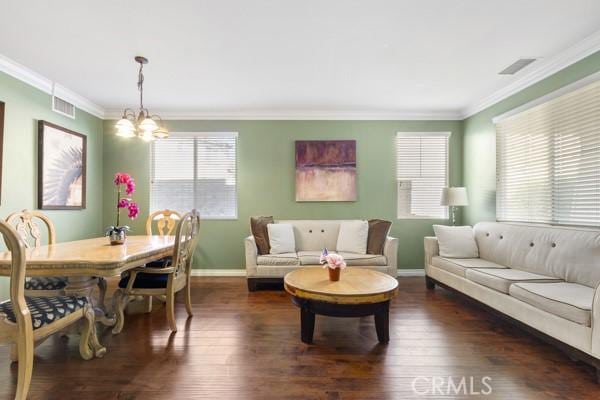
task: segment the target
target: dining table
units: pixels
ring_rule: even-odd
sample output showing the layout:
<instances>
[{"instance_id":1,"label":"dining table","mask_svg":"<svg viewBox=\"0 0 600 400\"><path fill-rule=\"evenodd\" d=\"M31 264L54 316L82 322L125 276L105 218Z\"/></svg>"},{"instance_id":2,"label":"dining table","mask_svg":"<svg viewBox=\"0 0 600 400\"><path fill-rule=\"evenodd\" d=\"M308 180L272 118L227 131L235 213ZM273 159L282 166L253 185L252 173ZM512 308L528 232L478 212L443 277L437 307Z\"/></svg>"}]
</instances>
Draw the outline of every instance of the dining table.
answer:
<instances>
[{"instance_id":1,"label":"dining table","mask_svg":"<svg viewBox=\"0 0 600 400\"><path fill-rule=\"evenodd\" d=\"M107 237L99 237L88 239L64 242L26 249L26 276L57 277L67 277L65 295L86 297L93 306L96 314L96 321L106 326L113 326L116 322L115 314L110 308L93 298L92 293L98 282L98 278L114 277L132 269L172 255L174 246L175 236L145 235L133 235L127 237L126 243L119 245L111 245ZM0 253L0 276L9 276L11 269L11 252L5 251Z\"/></svg>"}]
</instances>

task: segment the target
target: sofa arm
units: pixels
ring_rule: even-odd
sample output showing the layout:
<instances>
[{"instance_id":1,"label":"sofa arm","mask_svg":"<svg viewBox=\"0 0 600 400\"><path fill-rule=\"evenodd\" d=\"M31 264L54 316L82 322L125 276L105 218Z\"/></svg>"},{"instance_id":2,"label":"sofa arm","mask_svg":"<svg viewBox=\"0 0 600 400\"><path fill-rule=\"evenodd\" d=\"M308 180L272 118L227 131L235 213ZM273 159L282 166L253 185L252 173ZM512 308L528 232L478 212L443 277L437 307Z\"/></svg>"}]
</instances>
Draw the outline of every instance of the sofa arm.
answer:
<instances>
[{"instance_id":1,"label":"sofa arm","mask_svg":"<svg viewBox=\"0 0 600 400\"><path fill-rule=\"evenodd\" d=\"M254 237L252 235L244 239L245 251L246 273L248 277L257 276L257 263L258 251Z\"/></svg>"},{"instance_id":2,"label":"sofa arm","mask_svg":"<svg viewBox=\"0 0 600 400\"><path fill-rule=\"evenodd\" d=\"M435 256L439 256L439 246L438 241L436 237L424 237L425 268L431 264L431 259Z\"/></svg>"},{"instance_id":3,"label":"sofa arm","mask_svg":"<svg viewBox=\"0 0 600 400\"><path fill-rule=\"evenodd\" d=\"M387 260L388 274L396 278L398 269L397 262L398 250L399 240L393 237L387 236L384 246L383 253Z\"/></svg>"},{"instance_id":4,"label":"sofa arm","mask_svg":"<svg viewBox=\"0 0 600 400\"><path fill-rule=\"evenodd\" d=\"M591 351L593 356L600 359L600 285L596 288L592 306L592 314L591 318L592 330L592 336Z\"/></svg>"}]
</instances>

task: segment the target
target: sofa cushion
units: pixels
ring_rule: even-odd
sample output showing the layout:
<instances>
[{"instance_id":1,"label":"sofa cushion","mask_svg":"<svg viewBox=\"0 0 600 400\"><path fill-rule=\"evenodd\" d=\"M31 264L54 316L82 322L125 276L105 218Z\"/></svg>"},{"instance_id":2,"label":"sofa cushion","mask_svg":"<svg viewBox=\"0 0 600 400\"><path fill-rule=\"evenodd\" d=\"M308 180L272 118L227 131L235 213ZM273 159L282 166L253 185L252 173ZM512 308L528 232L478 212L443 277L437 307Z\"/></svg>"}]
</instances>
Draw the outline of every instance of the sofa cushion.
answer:
<instances>
[{"instance_id":1,"label":"sofa cushion","mask_svg":"<svg viewBox=\"0 0 600 400\"><path fill-rule=\"evenodd\" d=\"M600 266L597 262L600 258L600 230L579 228L526 226L517 224L489 222L475 224L474 231L481 258L489 260L502 265L544 275L556 276L568 282L578 283L595 289L600 283Z\"/></svg>"},{"instance_id":2,"label":"sofa cushion","mask_svg":"<svg viewBox=\"0 0 600 400\"><path fill-rule=\"evenodd\" d=\"M324 248L334 251L336 250L337 242L339 231L339 227L342 220L280 220L275 223L285 223L293 225L296 245L296 251L300 250L313 251L320 251Z\"/></svg>"},{"instance_id":3,"label":"sofa cushion","mask_svg":"<svg viewBox=\"0 0 600 400\"><path fill-rule=\"evenodd\" d=\"M535 307L574 322L587 326L591 326L591 312L594 295L595 290L586 286L574 283L562 282L557 283L516 283L510 286L509 290L509 294L514 297Z\"/></svg>"},{"instance_id":4,"label":"sofa cushion","mask_svg":"<svg viewBox=\"0 0 600 400\"><path fill-rule=\"evenodd\" d=\"M466 277L466 270L472 268L488 268L503 269L508 267L501 265L483 259L477 258L458 259L456 258L447 258L436 256L432 258L431 264L434 266L459 276Z\"/></svg>"},{"instance_id":5,"label":"sofa cushion","mask_svg":"<svg viewBox=\"0 0 600 400\"><path fill-rule=\"evenodd\" d=\"M369 225L367 221L345 221L340 224L340 227L336 247L337 251L343 251L362 254L367 254L367 244L369 229Z\"/></svg>"},{"instance_id":6,"label":"sofa cushion","mask_svg":"<svg viewBox=\"0 0 600 400\"><path fill-rule=\"evenodd\" d=\"M300 262L297 256L297 253L293 252L293 253L272 254L266 255L262 255L257 257L257 265L276 266L288 266L286 265L299 266Z\"/></svg>"},{"instance_id":7,"label":"sofa cushion","mask_svg":"<svg viewBox=\"0 0 600 400\"><path fill-rule=\"evenodd\" d=\"M320 265L320 257L322 253L321 251L298 251L298 256L301 265ZM327 251L331 254L335 254L335 252L331 251Z\"/></svg>"},{"instance_id":8,"label":"sofa cushion","mask_svg":"<svg viewBox=\"0 0 600 400\"><path fill-rule=\"evenodd\" d=\"M269 237L270 249L270 254L282 254L296 251L295 238L293 227L291 224L268 224L267 227Z\"/></svg>"},{"instance_id":9,"label":"sofa cushion","mask_svg":"<svg viewBox=\"0 0 600 400\"><path fill-rule=\"evenodd\" d=\"M251 232L254 237L258 252L259 255L269 254L270 250L270 246L267 225L274 222L273 217L271 216L262 216L260 217L251 217L250 223L251 225Z\"/></svg>"},{"instance_id":10,"label":"sofa cushion","mask_svg":"<svg viewBox=\"0 0 600 400\"><path fill-rule=\"evenodd\" d=\"M342 256L346 262L347 266L387 266L387 259L384 255L380 255L362 254L338 251L338 254Z\"/></svg>"},{"instance_id":11,"label":"sofa cushion","mask_svg":"<svg viewBox=\"0 0 600 400\"><path fill-rule=\"evenodd\" d=\"M297 265L296 266L288 265L275 266L257 265L257 277L261 277L265 278L269 277L276 278L283 278L286 274L295 270L302 267ZM372 270L384 273L389 274L390 272L387 266L377 266L369 265L359 267L365 269ZM322 269L323 267L319 265L316 265L307 267L314 268L318 268ZM327 273L328 272L324 271L324 279L327 279ZM343 278L344 271L341 272Z\"/></svg>"},{"instance_id":12,"label":"sofa cushion","mask_svg":"<svg viewBox=\"0 0 600 400\"><path fill-rule=\"evenodd\" d=\"M466 278L472 281L495 290L509 294L509 288L513 283L522 282L558 282L562 279L532 273L516 269L481 268L471 268L466 270Z\"/></svg>"},{"instance_id":13,"label":"sofa cushion","mask_svg":"<svg viewBox=\"0 0 600 400\"><path fill-rule=\"evenodd\" d=\"M373 219L368 221L369 228L368 232L367 245L367 254L375 254L382 255L387 237L391 228L392 223L389 221L378 219Z\"/></svg>"},{"instance_id":14,"label":"sofa cushion","mask_svg":"<svg viewBox=\"0 0 600 400\"><path fill-rule=\"evenodd\" d=\"M462 259L471 258L478 258L479 254L477 244L474 236L473 229L469 226L455 226L433 225L434 232L438 240L440 256L447 258L458 258Z\"/></svg>"}]
</instances>

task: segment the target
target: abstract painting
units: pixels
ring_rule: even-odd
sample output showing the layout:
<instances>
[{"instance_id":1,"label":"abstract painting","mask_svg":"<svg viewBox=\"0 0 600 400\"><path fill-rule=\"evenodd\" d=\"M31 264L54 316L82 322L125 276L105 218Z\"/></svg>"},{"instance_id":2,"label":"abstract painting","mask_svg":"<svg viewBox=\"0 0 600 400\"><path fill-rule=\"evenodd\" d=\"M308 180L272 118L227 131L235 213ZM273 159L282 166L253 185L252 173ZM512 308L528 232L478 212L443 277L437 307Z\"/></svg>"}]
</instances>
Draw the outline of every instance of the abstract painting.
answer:
<instances>
[{"instance_id":1,"label":"abstract painting","mask_svg":"<svg viewBox=\"0 0 600 400\"><path fill-rule=\"evenodd\" d=\"M296 170L295 174L296 184L296 201L356 201L357 197L356 182L356 140L314 140L312 141L296 141L295 150Z\"/></svg>"},{"instance_id":2,"label":"abstract painting","mask_svg":"<svg viewBox=\"0 0 600 400\"><path fill-rule=\"evenodd\" d=\"M81 134L44 121L39 121L38 152L38 200L40 209L85 209L86 203L86 136Z\"/></svg>"}]
</instances>

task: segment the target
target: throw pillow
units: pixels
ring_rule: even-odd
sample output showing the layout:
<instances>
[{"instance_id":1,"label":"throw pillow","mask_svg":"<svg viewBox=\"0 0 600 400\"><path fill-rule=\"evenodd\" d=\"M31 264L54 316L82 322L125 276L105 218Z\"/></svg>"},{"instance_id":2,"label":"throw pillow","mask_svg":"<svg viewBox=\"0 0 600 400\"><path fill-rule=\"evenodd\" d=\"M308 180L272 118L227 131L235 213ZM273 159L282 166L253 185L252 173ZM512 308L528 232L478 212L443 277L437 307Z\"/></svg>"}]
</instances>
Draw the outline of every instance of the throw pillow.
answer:
<instances>
[{"instance_id":1,"label":"throw pillow","mask_svg":"<svg viewBox=\"0 0 600 400\"><path fill-rule=\"evenodd\" d=\"M259 255L269 254L270 250L269 238L268 234L267 225L274 222L273 216L260 216L258 217L251 217L250 224L251 222L251 232L254 237L257 247Z\"/></svg>"},{"instance_id":2,"label":"throw pillow","mask_svg":"<svg viewBox=\"0 0 600 400\"><path fill-rule=\"evenodd\" d=\"M367 254L375 254L379 255L383 254L384 246L387 237L391 227L392 222L378 219L368 220L369 227L368 231L367 248Z\"/></svg>"},{"instance_id":3,"label":"throw pillow","mask_svg":"<svg viewBox=\"0 0 600 400\"><path fill-rule=\"evenodd\" d=\"M440 256L450 258L478 258L479 256L478 248L472 227L468 226L459 226L459 227L440 225L432 225L439 244L439 252Z\"/></svg>"},{"instance_id":4,"label":"throw pillow","mask_svg":"<svg viewBox=\"0 0 600 400\"><path fill-rule=\"evenodd\" d=\"M268 224L267 226L270 245L270 254L275 254L292 253L296 251L295 246L295 238L292 224Z\"/></svg>"},{"instance_id":5,"label":"throw pillow","mask_svg":"<svg viewBox=\"0 0 600 400\"><path fill-rule=\"evenodd\" d=\"M338 237L336 249L339 252L349 252L361 254L366 254L367 248L367 242L369 229L369 225L367 221L345 221L340 223L340 227Z\"/></svg>"}]
</instances>

